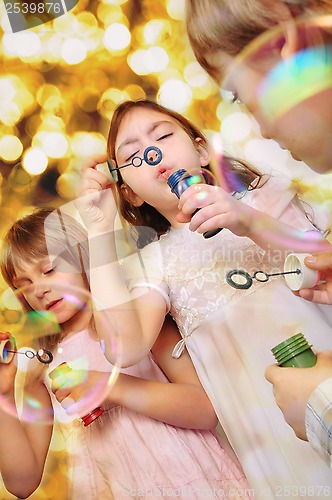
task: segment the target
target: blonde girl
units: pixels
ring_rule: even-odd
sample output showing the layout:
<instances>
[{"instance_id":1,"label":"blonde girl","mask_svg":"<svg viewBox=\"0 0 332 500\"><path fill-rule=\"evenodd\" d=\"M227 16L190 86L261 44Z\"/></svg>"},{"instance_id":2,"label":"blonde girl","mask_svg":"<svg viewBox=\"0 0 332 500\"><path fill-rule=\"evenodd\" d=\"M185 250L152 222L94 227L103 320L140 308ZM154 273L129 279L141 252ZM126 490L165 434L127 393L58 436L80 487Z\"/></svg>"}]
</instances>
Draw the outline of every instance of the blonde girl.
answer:
<instances>
[{"instance_id":1,"label":"blonde girl","mask_svg":"<svg viewBox=\"0 0 332 500\"><path fill-rule=\"evenodd\" d=\"M61 332L51 339L46 338L45 346L53 351L54 359L45 373L36 366L31 367L25 391L40 404L35 416L38 422L38 411L51 416L43 426L23 417L29 406L29 399L25 397L22 417L17 411L14 391L16 371L15 362L0 365L0 383L1 399L6 399L13 411L9 414L0 407L0 469L6 488L13 494L25 499L36 490L41 480L53 428L53 411L64 435L68 456L68 490L66 498L95 500L130 497L153 496L166 497L170 495L196 499L206 495L213 497L230 495L235 498L250 497L247 482L235 456L230 456L222 449L218 436L213 430L217 423L215 412L200 384L188 354L179 362L171 357L172 345L180 338L172 321L166 321L163 331L151 352L135 366L121 371L111 392L97 389L104 384L104 389L113 367L106 359L96 335L91 307L86 307L88 253L85 231L73 218L59 210L40 209L13 224L6 235L2 252L1 267L4 278L13 289L19 288L26 308L53 313L61 327ZM92 403L101 404L104 413L87 427L66 413L76 414L81 403L95 392L101 402L94 398ZM52 388L47 374L63 362L72 367L72 383L60 376L53 379ZM67 300L74 286L78 290L73 301ZM10 333L0 333L0 340L8 339ZM83 372L87 376L76 379Z\"/></svg>"}]
</instances>

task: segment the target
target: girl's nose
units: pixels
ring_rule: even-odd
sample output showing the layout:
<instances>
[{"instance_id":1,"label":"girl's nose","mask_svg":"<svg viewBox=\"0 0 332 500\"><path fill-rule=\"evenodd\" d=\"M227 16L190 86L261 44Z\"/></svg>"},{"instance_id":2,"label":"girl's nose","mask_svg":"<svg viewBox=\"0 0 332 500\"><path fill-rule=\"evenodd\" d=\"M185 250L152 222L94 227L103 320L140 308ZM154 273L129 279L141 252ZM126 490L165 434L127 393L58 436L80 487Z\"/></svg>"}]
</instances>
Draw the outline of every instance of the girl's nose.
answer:
<instances>
[{"instance_id":1,"label":"girl's nose","mask_svg":"<svg viewBox=\"0 0 332 500\"><path fill-rule=\"evenodd\" d=\"M38 283L34 285L34 294L37 298L41 298L50 291L50 286L46 283Z\"/></svg>"}]
</instances>

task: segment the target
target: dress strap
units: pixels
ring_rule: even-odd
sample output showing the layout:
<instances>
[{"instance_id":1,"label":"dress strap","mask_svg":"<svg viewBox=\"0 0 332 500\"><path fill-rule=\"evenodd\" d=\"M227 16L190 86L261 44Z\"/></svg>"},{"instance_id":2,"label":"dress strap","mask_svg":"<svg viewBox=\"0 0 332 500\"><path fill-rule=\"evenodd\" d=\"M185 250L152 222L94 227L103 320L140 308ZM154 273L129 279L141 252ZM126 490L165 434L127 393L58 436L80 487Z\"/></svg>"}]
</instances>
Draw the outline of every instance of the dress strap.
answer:
<instances>
[{"instance_id":1,"label":"dress strap","mask_svg":"<svg viewBox=\"0 0 332 500\"><path fill-rule=\"evenodd\" d=\"M181 355L183 352L185 348L185 338L183 338L179 341L178 341L174 348L172 352L172 357L178 359Z\"/></svg>"}]
</instances>

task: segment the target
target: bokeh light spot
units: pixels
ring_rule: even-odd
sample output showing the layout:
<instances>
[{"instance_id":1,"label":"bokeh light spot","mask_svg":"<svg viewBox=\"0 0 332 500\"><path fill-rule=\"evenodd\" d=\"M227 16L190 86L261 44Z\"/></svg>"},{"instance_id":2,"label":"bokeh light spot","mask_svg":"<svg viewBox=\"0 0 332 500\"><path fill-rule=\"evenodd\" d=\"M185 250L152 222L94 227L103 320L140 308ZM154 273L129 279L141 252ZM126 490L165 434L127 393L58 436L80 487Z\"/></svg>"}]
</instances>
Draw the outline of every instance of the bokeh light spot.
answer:
<instances>
[{"instance_id":1,"label":"bokeh light spot","mask_svg":"<svg viewBox=\"0 0 332 500\"><path fill-rule=\"evenodd\" d=\"M146 67L149 71L149 73L158 72L165 70L167 68L169 61L168 55L166 51L160 47L151 47L144 53L144 60Z\"/></svg>"},{"instance_id":2,"label":"bokeh light spot","mask_svg":"<svg viewBox=\"0 0 332 500\"><path fill-rule=\"evenodd\" d=\"M192 91L189 85L184 82L180 80L173 79L169 79L161 85L158 95L157 99L159 103L169 108L178 112L182 112L187 109L192 99Z\"/></svg>"},{"instance_id":3,"label":"bokeh light spot","mask_svg":"<svg viewBox=\"0 0 332 500\"><path fill-rule=\"evenodd\" d=\"M37 140L39 144L38 144L44 151L48 157L55 158L60 158L66 155L68 148L68 142L65 136L58 132L45 132L41 131L35 136L33 143L35 146L35 140Z\"/></svg>"},{"instance_id":4,"label":"bokeh light spot","mask_svg":"<svg viewBox=\"0 0 332 500\"><path fill-rule=\"evenodd\" d=\"M240 112L235 112L225 117L220 127L220 131L225 141L229 142L236 141L240 141L247 137L251 131L252 126L250 118L244 113Z\"/></svg>"},{"instance_id":5,"label":"bokeh light spot","mask_svg":"<svg viewBox=\"0 0 332 500\"><path fill-rule=\"evenodd\" d=\"M15 34L15 39L13 37L13 41L15 40L15 48L16 54L20 57L29 57L33 56L38 53L41 48L41 43L40 39L37 34L32 31L28 31Z\"/></svg>"},{"instance_id":6,"label":"bokeh light spot","mask_svg":"<svg viewBox=\"0 0 332 500\"><path fill-rule=\"evenodd\" d=\"M106 29L103 40L105 46L108 50L113 51L122 50L126 48L130 43L131 39L131 35L128 29L125 25L118 23L113 23Z\"/></svg>"},{"instance_id":7,"label":"bokeh light spot","mask_svg":"<svg viewBox=\"0 0 332 500\"><path fill-rule=\"evenodd\" d=\"M78 132L73 135L72 140L72 149L75 154L79 156L87 157L92 155L101 153L105 153L106 149L106 140L101 133L94 133Z\"/></svg>"},{"instance_id":8,"label":"bokeh light spot","mask_svg":"<svg viewBox=\"0 0 332 500\"><path fill-rule=\"evenodd\" d=\"M64 60L68 64L72 65L77 64L81 62L85 59L87 55L87 51L85 46L83 42L79 39L75 38L69 38L63 42L62 48L61 50L61 54Z\"/></svg>"},{"instance_id":9,"label":"bokeh light spot","mask_svg":"<svg viewBox=\"0 0 332 500\"><path fill-rule=\"evenodd\" d=\"M176 20L184 20L185 18L185 0L168 0L167 5L167 11L170 17Z\"/></svg>"},{"instance_id":10,"label":"bokeh light spot","mask_svg":"<svg viewBox=\"0 0 332 500\"><path fill-rule=\"evenodd\" d=\"M31 175L38 175L45 171L48 165L48 159L44 151L40 148L31 148L26 151L23 157L22 164L23 168Z\"/></svg>"},{"instance_id":11,"label":"bokeh light spot","mask_svg":"<svg viewBox=\"0 0 332 500\"><path fill-rule=\"evenodd\" d=\"M20 140L16 136L10 135L4 135L0 140L0 155L5 161L12 162L18 159L22 153L23 149L23 146Z\"/></svg>"}]
</instances>

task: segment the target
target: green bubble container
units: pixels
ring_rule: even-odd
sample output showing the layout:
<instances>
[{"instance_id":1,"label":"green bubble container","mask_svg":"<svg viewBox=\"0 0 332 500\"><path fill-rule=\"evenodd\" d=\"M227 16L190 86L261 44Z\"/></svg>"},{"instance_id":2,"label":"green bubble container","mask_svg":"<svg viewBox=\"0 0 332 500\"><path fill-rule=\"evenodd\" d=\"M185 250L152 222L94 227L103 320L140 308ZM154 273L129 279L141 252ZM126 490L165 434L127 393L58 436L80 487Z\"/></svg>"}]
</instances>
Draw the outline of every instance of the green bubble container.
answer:
<instances>
[{"instance_id":1,"label":"green bubble container","mask_svg":"<svg viewBox=\"0 0 332 500\"><path fill-rule=\"evenodd\" d=\"M271 350L279 366L286 367L308 368L313 366L316 364L317 360L316 356L308 342L302 333L298 333L276 346Z\"/></svg>"}]
</instances>

